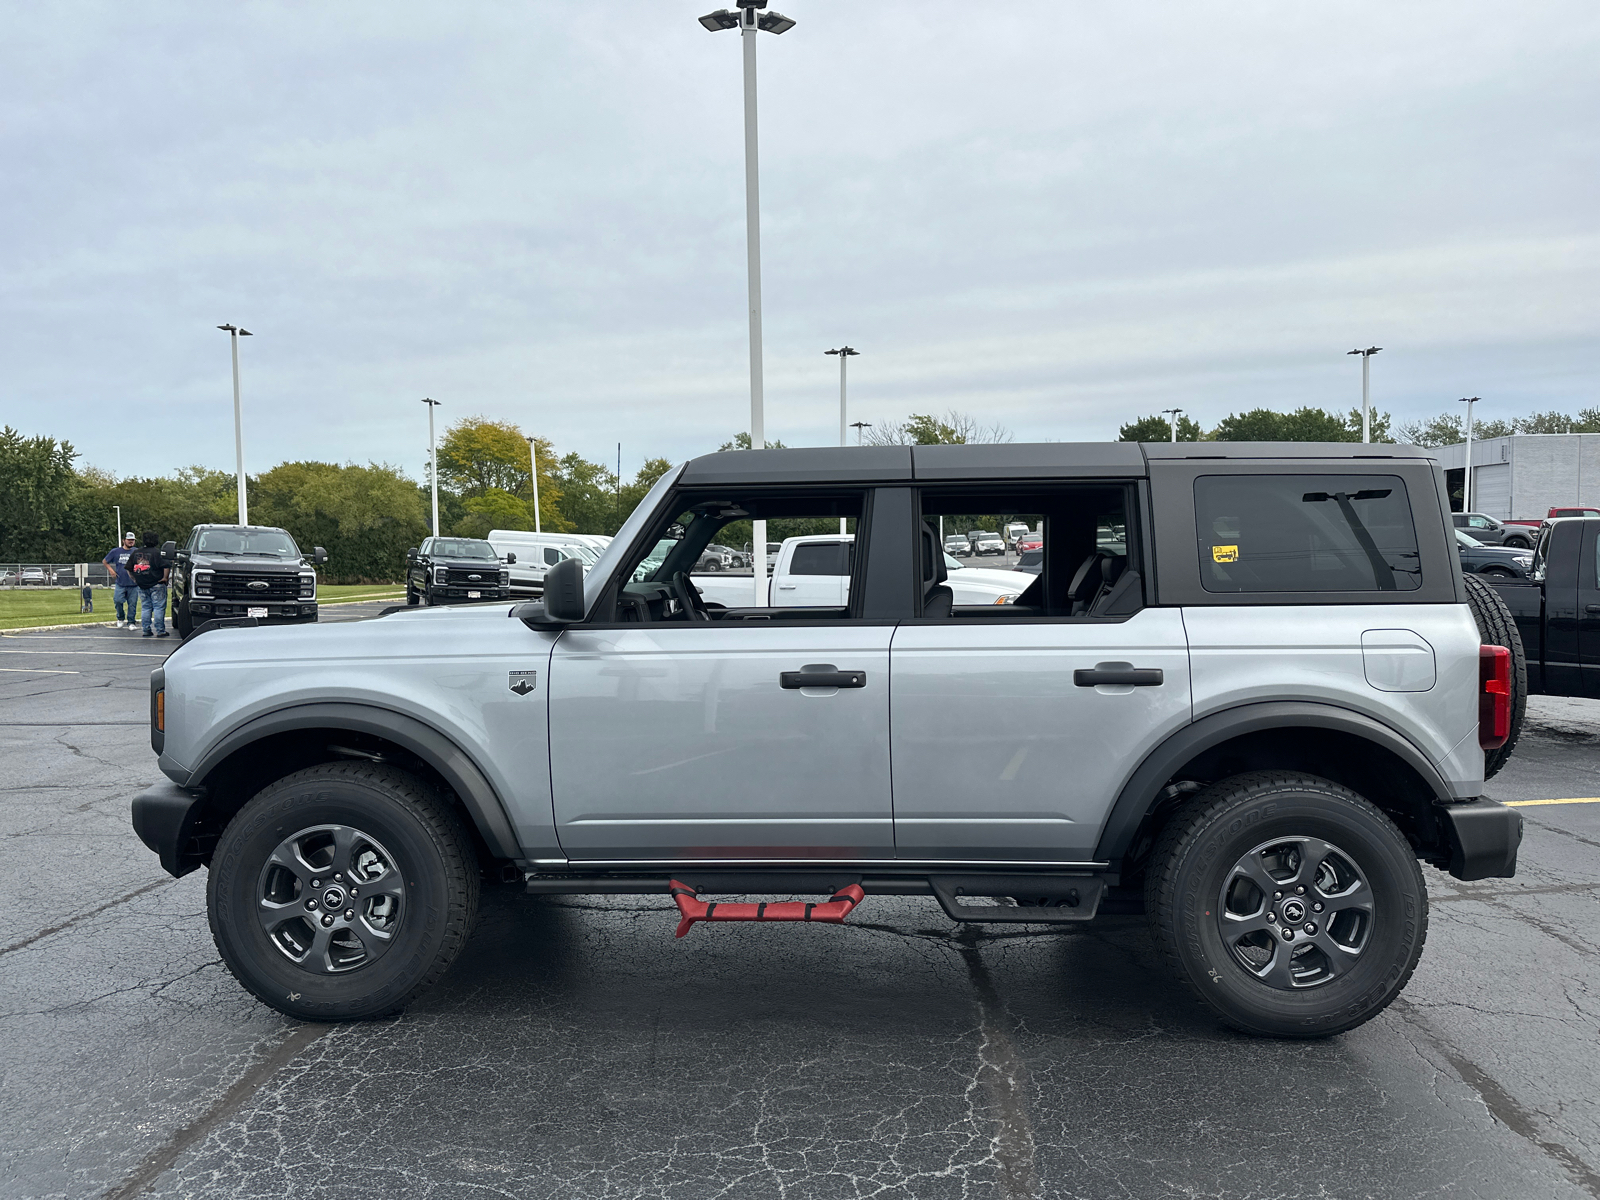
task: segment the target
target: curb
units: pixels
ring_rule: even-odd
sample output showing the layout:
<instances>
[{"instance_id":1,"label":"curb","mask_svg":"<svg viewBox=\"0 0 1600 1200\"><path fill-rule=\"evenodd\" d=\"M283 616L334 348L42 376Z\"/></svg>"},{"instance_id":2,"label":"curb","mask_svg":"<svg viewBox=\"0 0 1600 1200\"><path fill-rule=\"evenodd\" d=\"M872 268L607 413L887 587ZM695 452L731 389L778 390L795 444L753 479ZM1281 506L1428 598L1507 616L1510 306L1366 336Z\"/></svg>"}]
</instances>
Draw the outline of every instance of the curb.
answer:
<instances>
[{"instance_id":1,"label":"curb","mask_svg":"<svg viewBox=\"0 0 1600 1200\"><path fill-rule=\"evenodd\" d=\"M114 621L92 622L78 622L54 625L34 626L26 626L4 629L0 629L0 636L13 634L65 629L88 628L110 628L114 626Z\"/></svg>"}]
</instances>

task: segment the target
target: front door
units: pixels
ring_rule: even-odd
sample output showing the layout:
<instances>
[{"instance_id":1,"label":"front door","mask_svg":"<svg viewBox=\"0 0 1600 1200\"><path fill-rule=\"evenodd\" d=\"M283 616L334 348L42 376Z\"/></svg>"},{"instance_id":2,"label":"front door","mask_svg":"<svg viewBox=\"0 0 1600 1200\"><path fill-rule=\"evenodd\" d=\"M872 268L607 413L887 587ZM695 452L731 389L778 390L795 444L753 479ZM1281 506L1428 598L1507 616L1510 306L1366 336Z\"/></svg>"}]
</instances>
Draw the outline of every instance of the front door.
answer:
<instances>
[{"instance_id":1,"label":"front door","mask_svg":"<svg viewBox=\"0 0 1600 1200\"><path fill-rule=\"evenodd\" d=\"M574 860L793 860L886 859L893 856L889 736L889 644L893 626L833 622L737 621L568 629L556 644L550 668L551 779L558 836L564 852ZM860 686L808 687L792 673L821 666L861 675Z\"/></svg>"}]
</instances>

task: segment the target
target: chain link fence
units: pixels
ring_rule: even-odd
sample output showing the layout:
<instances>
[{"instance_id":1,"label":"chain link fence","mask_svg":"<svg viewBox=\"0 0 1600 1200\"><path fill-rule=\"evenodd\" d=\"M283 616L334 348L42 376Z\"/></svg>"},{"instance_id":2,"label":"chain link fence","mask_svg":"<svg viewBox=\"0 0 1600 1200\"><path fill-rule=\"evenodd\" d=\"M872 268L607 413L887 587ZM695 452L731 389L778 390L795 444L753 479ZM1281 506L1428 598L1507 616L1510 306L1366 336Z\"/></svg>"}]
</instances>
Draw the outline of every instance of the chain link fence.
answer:
<instances>
[{"instance_id":1,"label":"chain link fence","mask_svg":"<svg viewBox=\"0 0 1600 1200\"><path fill-rule=\"evenodd\" d=\"M109 587L114 582L108 569L101 562L72 564L0 563L0 588L47 588L80 589L86 584L95 587Z\"/></svg>"}]
</instances>

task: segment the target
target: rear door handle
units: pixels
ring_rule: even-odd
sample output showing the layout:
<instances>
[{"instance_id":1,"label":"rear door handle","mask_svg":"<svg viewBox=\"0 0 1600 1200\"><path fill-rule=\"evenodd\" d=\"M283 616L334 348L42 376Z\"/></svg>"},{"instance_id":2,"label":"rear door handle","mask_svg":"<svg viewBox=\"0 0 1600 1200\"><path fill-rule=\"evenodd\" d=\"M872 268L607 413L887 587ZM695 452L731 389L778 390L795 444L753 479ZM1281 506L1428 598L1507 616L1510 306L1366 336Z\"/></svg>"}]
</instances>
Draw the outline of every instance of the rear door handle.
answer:
<instances>
[{"instance_id":1,"label":"rear door handle","mask_svg":"<svg viewBox=\"0 0 1600 1200\"><path fill-rule=\"evenodd\" d=\"M1600 614L1600 604L1587 604L1585 610L1586 614Z\"/></svg>"},{"instance_id":2,"label":"rear door handle","mask_svg":"<svg viewBox=\"0 0 1600 1200\"><path fill-rule=\"evenodd\" d=\"M1074 684L1080 687L1091 687L1101 685L1159 686L1164 683L1164 671L1158 668L1137 668L1127 662L1103 662L1090 669L1078 669L1074 671Z\"/></svg>"},{"instance_id":3,"label":"rear door handle","mask_svg":"<svg viewBox=\"0 0 1600 1200\"><path fill-rule=\"evenodd\" d=\"M795 690L803 688L865 688L867 674L863 671L838 670L833 664L810 664L797 671L780 672L780 687L787 690Z\"/></svg>"}]
</instances>

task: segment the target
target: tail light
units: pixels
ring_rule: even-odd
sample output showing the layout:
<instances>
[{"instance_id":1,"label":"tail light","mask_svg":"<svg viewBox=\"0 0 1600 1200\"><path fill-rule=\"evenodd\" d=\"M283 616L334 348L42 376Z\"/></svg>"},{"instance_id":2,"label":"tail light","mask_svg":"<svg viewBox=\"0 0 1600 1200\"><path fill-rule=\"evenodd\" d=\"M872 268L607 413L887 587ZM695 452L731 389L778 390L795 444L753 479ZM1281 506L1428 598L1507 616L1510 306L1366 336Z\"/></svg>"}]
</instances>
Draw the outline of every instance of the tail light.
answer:
<instances>
[{"instance_id":1,"label":"tail light","mask_svg":"<svg viewBox=\"0 0 1600 1200\"><path fill-rule=\"evenodd\" d=\"M1480 652L1479 743L1486 751L1504 746L1510 735L1511 721L1511 651L1501 646L1482 645Z\"/></svg>"}]
</instances>

